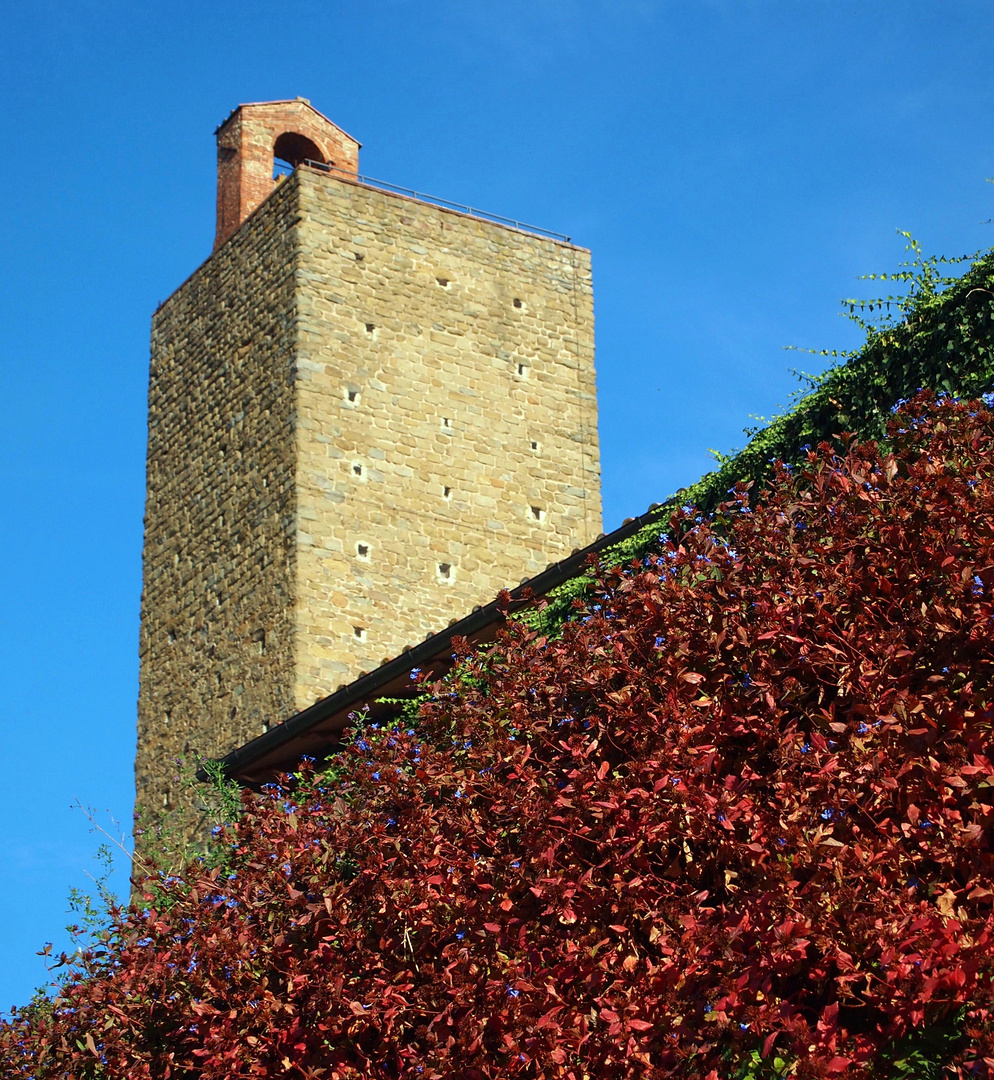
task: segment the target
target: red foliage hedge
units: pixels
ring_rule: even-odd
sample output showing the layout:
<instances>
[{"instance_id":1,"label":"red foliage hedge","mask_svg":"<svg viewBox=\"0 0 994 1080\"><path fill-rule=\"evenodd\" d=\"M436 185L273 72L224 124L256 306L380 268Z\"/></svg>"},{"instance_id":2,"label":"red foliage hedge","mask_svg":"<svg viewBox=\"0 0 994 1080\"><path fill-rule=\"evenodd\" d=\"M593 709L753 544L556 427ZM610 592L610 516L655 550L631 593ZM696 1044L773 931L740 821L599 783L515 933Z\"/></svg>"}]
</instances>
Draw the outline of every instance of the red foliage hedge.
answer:
<instances>
[{"instance_id":1,"label":"red foliage hedge","mask_svg":"<svg viewBox=\"0 0 994 1080\"><path fill-rule=\"evenodd\" d=\"M245 799L245 816L219 838L222 866L192 865L184 881L147 886L149 910L122 919L119 943L49 1006L29 1009L0 1028L5 1077L211 1078L568 1078L894 1075L930 1054L957 1076L988 1075L994 1062L992 908L994 574L994 419L984 404L918 399L896 416L891 455L869 445L819 446L800 476L784 471L751 510L742 491L709 523L680 515L657 557L604 574L598 596L552 641L510 624L495 648L467 658L461 679L435 687L417 719L393 730L361 730L329 770Z\"/></svg>"}]
</instances>

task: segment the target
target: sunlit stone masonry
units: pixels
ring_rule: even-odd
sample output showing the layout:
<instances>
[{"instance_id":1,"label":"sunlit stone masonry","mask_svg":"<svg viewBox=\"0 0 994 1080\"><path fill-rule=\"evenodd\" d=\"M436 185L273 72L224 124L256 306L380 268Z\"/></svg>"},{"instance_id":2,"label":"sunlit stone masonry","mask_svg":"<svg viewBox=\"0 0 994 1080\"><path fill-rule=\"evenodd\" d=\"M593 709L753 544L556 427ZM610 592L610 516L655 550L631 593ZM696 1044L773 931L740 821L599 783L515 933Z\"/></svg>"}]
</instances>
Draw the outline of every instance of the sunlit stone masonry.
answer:
<instances>
[{"instance_id":1,"label":"sunlit stone masonry","mask_svg":"<svg viewBox=\"0 0 994 1080\"><path fill-rule=\"evenodd\" d=\"M152 332L137 777L138 802L154 814L177 804L175 759L183 755L219 756L304 708L597 536L601 529L590 252L566 242L387 190L358 176L358 144L302 99L240 106L218 129L218 235L214 253L155 313Z\"/></svg>"}]
</instances>

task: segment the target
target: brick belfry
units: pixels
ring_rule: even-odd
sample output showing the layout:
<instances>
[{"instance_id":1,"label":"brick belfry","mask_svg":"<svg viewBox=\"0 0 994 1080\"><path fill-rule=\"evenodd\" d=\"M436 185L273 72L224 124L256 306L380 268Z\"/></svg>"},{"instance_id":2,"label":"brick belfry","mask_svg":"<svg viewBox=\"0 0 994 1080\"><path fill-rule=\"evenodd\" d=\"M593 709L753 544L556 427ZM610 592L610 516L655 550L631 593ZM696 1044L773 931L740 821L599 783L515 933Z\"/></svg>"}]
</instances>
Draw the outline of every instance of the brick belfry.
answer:
<instances>
[{"instance_id":1,"label":"brick belfry","mask_svg":"<svg viewBox=\"0 0 994 1080\"><path fill-rule=\"evenodd\" d=\"M302 99L239 106L218 129L217 234L213 253L153 315L136 778L138 803L154 816L176 804L176 758L222 755L320 699L599 534L601 527L590 252L565 242L389 191L358 177L358 143ZM274 180L274 161L293 170Z\"/></svg>"}]
</instances>

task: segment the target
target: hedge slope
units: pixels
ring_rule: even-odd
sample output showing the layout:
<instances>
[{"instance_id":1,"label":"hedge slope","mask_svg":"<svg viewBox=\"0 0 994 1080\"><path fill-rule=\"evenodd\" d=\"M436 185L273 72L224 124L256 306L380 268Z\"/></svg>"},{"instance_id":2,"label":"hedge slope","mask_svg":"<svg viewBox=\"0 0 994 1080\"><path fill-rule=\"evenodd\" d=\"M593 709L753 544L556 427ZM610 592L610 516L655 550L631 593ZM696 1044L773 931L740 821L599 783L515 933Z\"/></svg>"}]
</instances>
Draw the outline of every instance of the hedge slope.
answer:
<instances>
[{"instance_id":1,"label":"hedge slope","mask_svg":"<svg viewBox=\"0 0 994 1080\"><path fill-rule=\"evenodd\" d=\"M811 388L788 410L754 433L744 449L722 458L720 467L660 505L658 519L665 523L673 511L688 503L707 515L727 497L726 492L736 483L764 483L775 460L796 463L804 459L805 449L846 430L864 439L882 439L894 403L911 398L922 389L974 398L994 387L994 251L975 257L962 277L943 276L941 263L967 260L923 259L918 244L908 237L915 258L896 274L869 276L906 286L906 295L871 301L844 301L867 336L863 346L813 380ZM572 600L585 594L590 578L581 576L557 588L545 610L524 616L535 629L549 631L568 616ZM605 553L604 561L638 557L654 547L659 530L652 524Z\"/></svg>"},{"instance_id":2,"label":"hedge slope","mask_svg":"<svg viewBox=\"0 0 994 1080\"><path fill-rule=\"evenodd\" d=\"M515 624L488 653L467 657L461 680L435 687L417 719L393 730L362 730L325 773L245 799L245 816L219 838L223 866L192 865L184 881L148 884L148 911L129 914L87 978L72 980L53 1004L27 1009L0 1028L3 1076L45 1078L487 1078L832 1077L990 1075L994 1061L992 676L994 672L994 418L985 404L919 399L894 418L891 455L870 444L819 445L800 470L781 470L752 508L742 490L707 523L673 519L683 540L603 577L592 602L553 641Z\"/></svg>"}]
</instances>

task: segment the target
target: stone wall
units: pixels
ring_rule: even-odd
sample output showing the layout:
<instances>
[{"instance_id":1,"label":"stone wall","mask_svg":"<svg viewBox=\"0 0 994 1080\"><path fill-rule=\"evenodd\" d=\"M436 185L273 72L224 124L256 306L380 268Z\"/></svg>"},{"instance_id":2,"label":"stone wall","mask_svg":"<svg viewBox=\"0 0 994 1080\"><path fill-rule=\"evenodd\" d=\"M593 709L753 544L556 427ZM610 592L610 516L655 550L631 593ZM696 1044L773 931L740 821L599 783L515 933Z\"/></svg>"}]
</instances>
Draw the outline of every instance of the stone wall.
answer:
<instances>
[{"instance_id":1,"label":"stone wall","mask_svg":"<svg viewBox=\"0 0 994 1080\"><path fill-rule=\"evenodd\" d=\"M138 801L156 814L176 802L176 757L221 756L377 665L597 536L601 526L589 252L303 167L285 181L159 310L153 321L137 777Z\"/></svg>"},{"instance_id":2,"label":"stone wall","mask_svg":"<svg viewBox=\"0 0 994 1080\"><path fill-rule=\"evenodd\" d=\"M144 564L140 649L141 665L136 770L137 802L155 814L176 801L175 758L185 754L217 755L293 711L294 450L293 362L296 322L294 263L296 191L284 183L255 216L155 312L152 329Z\"/></svg>"},{"instance_id":3,"label":"stone wall","mask_svg":"<svg viewBox=\"0 0 994 1080\"><path fill-rule=\"evenodd\" d=\"M304 169L300 171L298 397L298 590L297 703L301 708L430 634L598 535L601 525L593 352L592 286L589 251Z\"/></svg>"}]
</instances>

